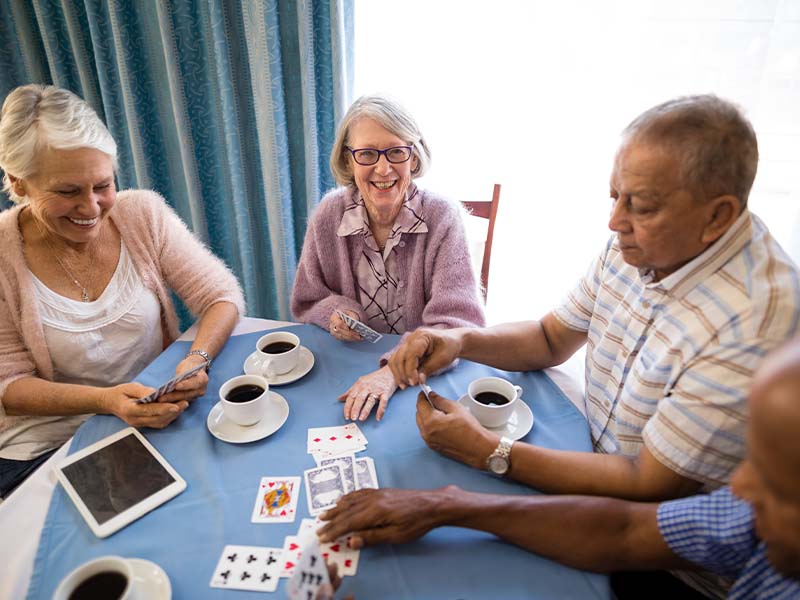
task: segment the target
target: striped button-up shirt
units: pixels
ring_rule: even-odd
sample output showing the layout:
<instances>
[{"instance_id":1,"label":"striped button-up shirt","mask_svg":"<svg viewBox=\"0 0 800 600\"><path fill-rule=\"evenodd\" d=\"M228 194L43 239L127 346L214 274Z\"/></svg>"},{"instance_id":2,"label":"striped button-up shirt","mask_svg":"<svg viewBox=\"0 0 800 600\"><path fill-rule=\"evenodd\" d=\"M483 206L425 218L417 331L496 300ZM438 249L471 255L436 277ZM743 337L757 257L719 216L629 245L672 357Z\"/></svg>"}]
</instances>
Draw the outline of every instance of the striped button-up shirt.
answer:
<instances>
[{"instance_id":1,"label":"striped button-up shirt","mask_svg":"<svg viewBox=\"0 0 800 600\"><path fill-rule=\"evenodd\" d=\"M746 396L753 373L765 354L796 332L800 315L800 280L797 269L759 219L746 210L714 245L678 270L657 282L651 272L626 265L614 237L554 315L567 327L587 332L586 379L586 406L595 450L635 458L644 444L660 462L681 475L704 483L707 491L725 484L745 452Z\"/></svg>"},{"instance_id":2,"label":"striped button-up shirt","mask_svg":"<svg viewBox=\"0 0 800 600\"><path fill-rule=\"evenodd\" d=\"M752 510L749 504L733 496L729 487L724 487L709 495L697 496L663 503L659 506L657 516L659 529L666 543L675 554L707 570L718 574L733 582L727 597L732 600L762 600L795 599L800 597L800 583L784 577L771 566L766 553L766 545L755 536Z\"/></svg>"}]
</instances>

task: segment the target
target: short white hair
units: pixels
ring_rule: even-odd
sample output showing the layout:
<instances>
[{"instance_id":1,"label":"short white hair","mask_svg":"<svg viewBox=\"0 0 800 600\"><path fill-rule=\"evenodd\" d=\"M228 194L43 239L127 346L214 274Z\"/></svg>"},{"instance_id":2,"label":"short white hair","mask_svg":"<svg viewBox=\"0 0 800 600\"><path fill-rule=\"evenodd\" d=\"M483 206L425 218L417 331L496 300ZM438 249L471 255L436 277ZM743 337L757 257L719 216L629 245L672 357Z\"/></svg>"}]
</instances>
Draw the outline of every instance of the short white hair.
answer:
<instances>
[{"instance_id":1,"label":"short white hair","mask_svg":"<svg viewBox=\"0 0 800 600\"><path fill-rule=\"evenodd\" d=\"M339 185L354 185L355 182L348 149L350 128L355 121L367 118L374 120L393 135L403 140L413 148L413 155L417 160L416 167L411 170L412 179L423 176L429 167L431 160L431 152L413 116L398 102L386 96L378 95L365 95L356 100L350 107L340 123L330 156L330 168L335 179Z\"/></svg>"},{"instance_id":2,"label":"short white hair","mask_svg":"<svg viewBox=\"0 0 800 600\"><path fill-rule=\"evenodd\" d=\"M54 86L35 84L29 84L15 88L7 97L0 112L0 167L3 171L3 188L14 202L20 203L26 200L14 193L9 175L23 180L35 175L36 154L45 148L64 150L83 148L96 149L110 156L115 170L117 166L117 146L109 131L93 109L83 100L71 92Z\"/></svg>"}]
</instances>

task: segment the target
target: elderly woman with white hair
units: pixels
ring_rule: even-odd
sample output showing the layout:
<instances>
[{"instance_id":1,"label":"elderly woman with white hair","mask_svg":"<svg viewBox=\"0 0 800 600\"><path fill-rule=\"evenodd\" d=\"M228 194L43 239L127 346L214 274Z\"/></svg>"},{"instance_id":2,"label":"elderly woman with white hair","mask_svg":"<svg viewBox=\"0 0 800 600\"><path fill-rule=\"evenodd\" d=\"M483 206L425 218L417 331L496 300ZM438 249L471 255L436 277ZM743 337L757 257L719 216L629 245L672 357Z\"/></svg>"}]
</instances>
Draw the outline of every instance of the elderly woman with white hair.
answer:
<instances>
[{"instance_id":1,"label":"elderly woman with white hair","mask_svg":"<svg viewBox=\"0 0 800 600\"><path fill-rule=\"evenodd\" d=\"M4 186L16 205L0 214L0 496L4 496L70 436L90 414L113 414L132 426L162 428L176 419L194 399L204 394L208 379L205 369L178 385L175 391L148 405L134 402L153 390L131 379L178 336L178 319L169 293L172 289L200 319L197 334L187 356L176 366L176 375L211 361L225 343L244 308L242 292L234 275L188 231L185 225L155 192L138 190L115 191L116 143L93 109L71 92L55 87L31 84L14 89L4 102L0 119L0 167L4 172Z\"/></svg>"},{"instance_id":2,"label":"elderly woman with white hair","mask_svg":"<svg viewBox=\"0 0 800 600\"><path fill-rule=\"evenodd\" d=\"M363 96L351 106L341 122L329 161L335 178L341 187L326 194L309 222L292 294L292 311L297 319L328 329L333 336L344 341L359 341L362 337L348 327L337 310L359 320L381 333L405 334L421 326L444 328L484 326L485 318L476 278L471 265L460 204L418 188L412 181L424 175L430 163L430 151L413 117L396 102L381 96ZM378 370L363 376L338 398L344 402L344 418L365 420L377 405L376 418L381 419L396 385L387 364L389 354L383 357Z\"/></svg>"}]
</instances>

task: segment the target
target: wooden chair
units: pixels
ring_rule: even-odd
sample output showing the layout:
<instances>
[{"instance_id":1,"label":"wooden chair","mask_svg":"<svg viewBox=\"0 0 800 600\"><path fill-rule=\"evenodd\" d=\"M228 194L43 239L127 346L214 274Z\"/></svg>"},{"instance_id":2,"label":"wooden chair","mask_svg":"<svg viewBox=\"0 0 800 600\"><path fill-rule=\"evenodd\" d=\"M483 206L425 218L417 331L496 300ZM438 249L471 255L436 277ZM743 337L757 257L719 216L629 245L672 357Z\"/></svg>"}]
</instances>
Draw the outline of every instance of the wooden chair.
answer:
<instances>
[{"instance_id":1,"label":"wooden chair","mask_svg":"<svg viewBox=\"0 0 800 600\"><path fill-rule=\"evenodd\" d=\"M494 229L498 208L501 188L501 184L495 184L491 201L462 201L462 203L472 216L488 219L488 227L484 247L480 275L480 280L484 303L488 294L489 272L492 246Z\"/></svg>"}]
</instances>

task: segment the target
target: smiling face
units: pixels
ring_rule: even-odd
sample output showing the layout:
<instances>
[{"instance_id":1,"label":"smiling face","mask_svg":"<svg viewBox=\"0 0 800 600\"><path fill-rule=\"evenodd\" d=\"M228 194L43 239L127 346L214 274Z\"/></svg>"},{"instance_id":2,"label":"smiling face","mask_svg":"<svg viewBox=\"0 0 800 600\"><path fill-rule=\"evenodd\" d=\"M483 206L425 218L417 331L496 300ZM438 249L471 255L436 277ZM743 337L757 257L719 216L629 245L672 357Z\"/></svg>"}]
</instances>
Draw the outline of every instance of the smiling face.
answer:
<instances>
[{"instance_id":1,"label":"smiling face","mask_svg":"<svg viewBox=\"0 0 800 600\"><path fill-rule=\"evenodd\" d=\"M608 227L617 234L619 245L625 262L635 267L654 271L658 280L673 272L703 252L714 240L707 240L706 228L712 217L713 204L696 200L693 194L682 185L679 174L679 163L660 145L634 141L623 144L616 157L610 183L610 195L614 202Z\"/></svg>"},{"instance_id":2,"label":"smiling face","mask_svg":"<svg viewBox=\"0 0 800 600\"><path fill-rule=\"evenodd\" d=\"M18 179L13 182L16 194L27 197L32 215L40 227L68 244L85 244L97 238L104 222L116 199L113 164L110 156L98 150L87 148L60 150L46 148L37 155L35 175L26 179Z\"/></svg>"},{"instance_id":3,"label":"smiling face","mask_svg":"<svg viewBox=\"0 0 800 600\"><path fill-rule=\"evenodd\" d=\"M386 227L391 226L400 211L412 178L412 170L417 160L415 156L403 163L389 163L385 155L381 155L377 163L369 166L359 165L348 152L355 183L365 201L371 224ZM392 147L409 145L408 141L395 136L374 120L369 118L362 118L353 122L349 128L347 146L353 149L371 148L381 150Z\"/></svg>"},{"instance_id":4,"label":"smiling face","mask_svg":"<svg viewBox=\"0 0 800 600\"><path fill-rule=\"evenodd\" d=\"M734 473L731 484L734 493L751 504L755 517L755 526L758 537L766 543L768 557L772 565L785 576L800 579L800 476L800 407L797 400L800 395L800 339L765 359L773 365L778 361L777 377L763 376L754 383L750 399L750 419L748 431L748 455Z\"/></svg>"}]
</instances>

